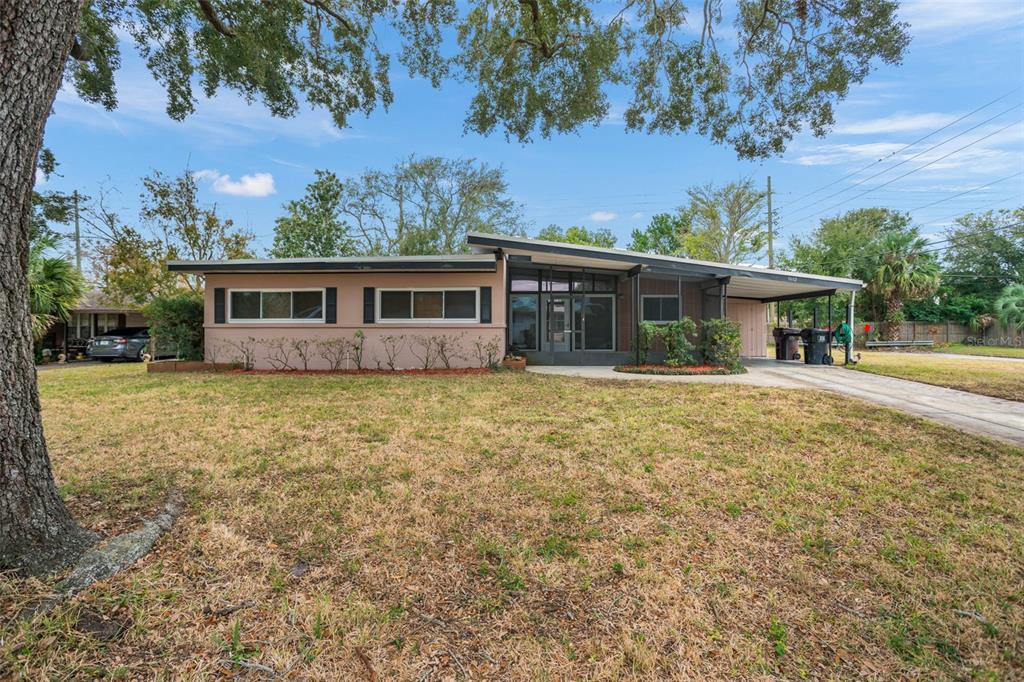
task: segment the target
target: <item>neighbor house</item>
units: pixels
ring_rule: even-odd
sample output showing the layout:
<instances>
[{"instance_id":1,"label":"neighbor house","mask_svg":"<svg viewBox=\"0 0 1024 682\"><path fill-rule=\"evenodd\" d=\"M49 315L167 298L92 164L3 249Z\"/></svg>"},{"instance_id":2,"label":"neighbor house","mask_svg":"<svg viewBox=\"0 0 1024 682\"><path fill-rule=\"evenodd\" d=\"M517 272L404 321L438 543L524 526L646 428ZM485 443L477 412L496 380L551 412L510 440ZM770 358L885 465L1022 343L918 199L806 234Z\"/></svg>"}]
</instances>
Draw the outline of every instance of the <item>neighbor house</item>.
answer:
<instances>
[{"instance_id":1,"label":"neighbor house","mask_svg":"<svg viewBox=\"0 0 1024 682\"><path fill-rule=\"evenodd\" d=\"M102 292L96 288L86 293L82 300L72 311L67 322L57 321L50 328L40 344L41 348L50 350L54 354L65 353L73 357L84 352L89 339L116 328L131 327L144 327L148 325L142 313L135 309L108 305L104 300Z\"/></svg>"},{"instance_id":2,"label":"neighbor house","mask_svg":"<svg viewBox=\"0 0 1024 682\"><path fill-rule=\"evenodd\" d=\"M281 345L303 340L319 342L365 336L363 367L386 366L390 352L397 368L422 366L423 346L428 338L440 338L457 347L455 365L478 365L476 348L488 344L500 354L513 347L536 364L607 365L631 360L640 321L666 322L687 316L698 322L727 316L741 324L743 356L764 357L767 345L767 303L829 295L839 290L857 291L863 286L860 281L769 269L482 233L468 234L469 255L230 260L226 261L179 261L168 264L172 271L200 273L206 277L205 334L207 360L237 359L241 348L251 349L257 369L279 366ZM328 359L313 352L309 368L328 369Z\"/></svg>"}]
</instances>

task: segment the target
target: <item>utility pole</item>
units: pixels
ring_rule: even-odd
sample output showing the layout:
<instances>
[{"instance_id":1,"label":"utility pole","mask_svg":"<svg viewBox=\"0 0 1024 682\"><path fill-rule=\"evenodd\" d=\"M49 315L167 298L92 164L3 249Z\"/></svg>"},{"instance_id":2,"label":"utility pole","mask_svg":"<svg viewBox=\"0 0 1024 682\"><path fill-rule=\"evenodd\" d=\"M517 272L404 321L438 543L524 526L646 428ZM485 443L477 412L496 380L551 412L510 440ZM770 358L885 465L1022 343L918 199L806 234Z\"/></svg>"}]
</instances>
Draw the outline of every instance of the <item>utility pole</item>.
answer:
<instances>
[{"instance_id":1,"label":"utility pole","mask_svg":"<svg viewBox=\"0 0 1024 682\"><path fill-rule=\"evenodd\" d=\"M80 275L82 271L81 256L81 243L79 217L79 194L76 189L73 193L75 249L76 268Z\"/></svg>"},{"instance_id":2,"label":"utility pole","mask_svg":"<svg viewBox=\"0 0 1024 682\"><path fill-rule=\"evenodd\" d=\"M774 268L773 230L772 194L772 190L771 175L767 176L767 206L768 252L768 264L769 268Z\"/></svg>"}]
</instances>

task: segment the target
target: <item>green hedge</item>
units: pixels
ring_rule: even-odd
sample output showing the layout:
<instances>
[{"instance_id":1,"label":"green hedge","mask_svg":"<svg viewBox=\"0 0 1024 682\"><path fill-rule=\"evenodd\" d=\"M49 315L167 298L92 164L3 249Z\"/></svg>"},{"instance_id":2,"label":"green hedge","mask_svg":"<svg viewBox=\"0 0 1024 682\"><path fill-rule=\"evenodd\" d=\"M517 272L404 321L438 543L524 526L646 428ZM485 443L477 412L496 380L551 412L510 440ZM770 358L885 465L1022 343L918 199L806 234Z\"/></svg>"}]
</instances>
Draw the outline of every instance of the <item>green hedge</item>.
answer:
<instances>
[{"instance_id":1,"label":"green hedge","mask_svg":"<svg viewBox=\"0 0 1024 682\"><path fill-rule=\"evenodd\" d=\"M150 332L156 343L162 350L175 346L178 359L193 360L203 360L204 322L204 301L201 293L187 292L173 295L157 297L148 304L143 311L150 324Z\"/></svg>"},{"instance_id":2,"label":"green hedge","mask_svg":"<svg viewBox=\"0 0 1024 682\"><path fill-rule=\"evenodd\" d=\"M703 321L701 329L701 350L703 362L708 365L718 365L726 367L737 372L743 368L740 359L741 347L740 324L734 320L724 319L712 319Z\"/></svg>"}]
</instances>

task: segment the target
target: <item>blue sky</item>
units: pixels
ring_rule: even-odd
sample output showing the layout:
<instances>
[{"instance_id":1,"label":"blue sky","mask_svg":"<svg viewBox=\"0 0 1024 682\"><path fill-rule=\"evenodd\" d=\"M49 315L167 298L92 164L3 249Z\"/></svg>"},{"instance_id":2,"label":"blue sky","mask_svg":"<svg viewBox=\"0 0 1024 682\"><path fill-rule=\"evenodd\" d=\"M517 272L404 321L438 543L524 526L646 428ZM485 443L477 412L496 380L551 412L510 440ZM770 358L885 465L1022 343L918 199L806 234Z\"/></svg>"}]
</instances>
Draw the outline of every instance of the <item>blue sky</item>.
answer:
<instances>
[{"instance_id":1,"label":"blue sky","mask_svg":"<svg viewBox=\"0 0 1024 682\"><path fill-rule=\"evenodd\" d=\"M155 168L173 174L188 166L199 173L203 200L256 234L261 249L271 244L274 220L285 201L299 197L318 167L346 176L370 168L383 168L410 154L474 158L505 167L511 194L522 203L535 231L551 223L611 228L625 247L631 228L644 226L654 213L670 211L685 201L686 187L750 177L760 184L771 174L783 237L810 232L821 218L860 206L879 205L910 212L926 234L937 234L960 212L1024 205L1024 90L1012 91L1024 84L1024 4L1019 0L903 2L902 16L911 23L913 40L902 66L879 68L838 107L835 130L824 139L801 134L781 157L758 162L738 161L732 149L714 145L697 135L662 136L628 132L614 114L601 125L527 145L508 142L501 136L463 135L463 119L472 92L464 86L448 82L439 90L394 72L395 105L365 118L355 116L349 129L337 130L323 111L307 110L295 119L274 119L259 105L250 106L229 91L200 103L197 114L180 123L166 117L164 95L128 46L118 80L120 107L112 113L80 101L67 87L59 93L46 133L46 142L59 159L61 176L46 181L45 188L96 194L102 186L114 190L109 203L134 222L141 177ZM949 126L910 148L903 147L945 126Z\"/></svg>"}]
</instances>

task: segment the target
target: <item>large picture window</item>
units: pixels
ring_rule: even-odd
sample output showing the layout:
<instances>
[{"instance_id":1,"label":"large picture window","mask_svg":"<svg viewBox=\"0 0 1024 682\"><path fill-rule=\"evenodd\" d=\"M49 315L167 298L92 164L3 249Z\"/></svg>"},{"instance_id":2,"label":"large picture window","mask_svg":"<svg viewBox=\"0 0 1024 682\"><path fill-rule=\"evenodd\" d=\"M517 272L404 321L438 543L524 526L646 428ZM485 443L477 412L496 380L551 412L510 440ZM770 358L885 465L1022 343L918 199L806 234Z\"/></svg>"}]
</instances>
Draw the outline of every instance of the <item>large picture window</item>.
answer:
<instances>
[{"instance_id":1,"label":"large picture window","mask_svg":"<svg viewBox=\"0 0 1024 682\"><path fill-rule=\"evenodd\" d=\"M399 290L385 289L379 291L379 320L384 322L393 321L478 321L478 289L435 289Z\"/></svg>"},{"instance_id":2,"label":"large picture window","mask_svg":"<svg viewBox=\"0 0 1024 682\"><path fill-rule=\"evenodd\" d=\"M679 319L679 300L678 296L643 296L642 303L643 320L654 322L671 322Z\"/></svg>"},{"instance_id":3,"label":"large picture window","mask_svg":"<svg viewBox=\"0 0 1024 682\"><path fill-rule=\"evenodd\" d=\"M241 322L259 321L264 322L299 321L323 322L324 318L324 289L312 290L231 290L230 295L230 320Z\"/></svg>"}]
</instances>

